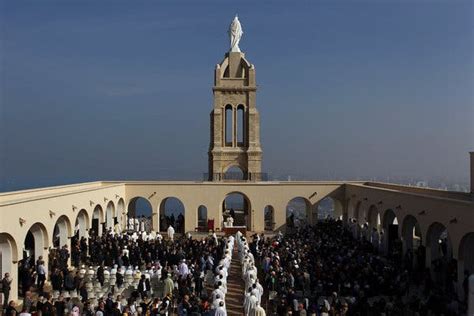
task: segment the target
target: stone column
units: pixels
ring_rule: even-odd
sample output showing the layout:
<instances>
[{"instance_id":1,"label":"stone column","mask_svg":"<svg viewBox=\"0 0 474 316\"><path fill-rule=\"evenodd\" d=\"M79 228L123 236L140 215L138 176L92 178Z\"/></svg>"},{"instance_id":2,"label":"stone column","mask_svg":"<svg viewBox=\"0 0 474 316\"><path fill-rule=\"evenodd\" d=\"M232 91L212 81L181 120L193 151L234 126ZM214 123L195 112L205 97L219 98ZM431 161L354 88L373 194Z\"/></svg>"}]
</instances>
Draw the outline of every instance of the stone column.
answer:
<instances>
[{"instance_id":1,"label":"stone column","mask_svg":"<svg viewBox=\"0 0 474 316\"><path fill-rule=\"evenodd\" d=\"M430 245L426 245L425 248L425 267L429 269L431 269L431 247Z\"/></svg>"},{"instance_id":2,"label":"stone column","mask_svg":"<svg viewBox=\"0 0 474 316\"><path fill-rule=\"evenodd\" d=\"M469 294L467 299L468 305L468 310L467 315L470 316L474 315L474 274L471 274L469 278Z\"/></svg>"},{"instance_id":3,"label":"stone column","mask_svg":"<svg viewBox=\"0 0 474 316\"><path fill-rule=\"evenodd\" d=\"M474 194L474 152L470 152L470 173L471 177L470 186L470 190L471 194Z\"/></svg>"},{"instance_id":4,"label":"stone column","mask_svg":"<svg viewBox=\"0 0 474 316\"><path fill-rule=\"evenodd\" d=\"M286 204L284 203L276 203L272 206L274 206L274 220L275 224L274 229L275 231L285 229L286 227Z\"/></svg>"},{"instance_id":5,"label":"stone column","mask_svg":"<svg viewBox=\"0 0 474 316\"><path fill-rule=\"evenodd\" d=\"M11 267L11 271L7 271L10 273L10 277L12 278L11 288L9 296L9 300L14 300L14 301L18 300L18 288L19 290L18 283L18 277L19 279L18 272L18 262L16 261L12 261ZM3 292L2 294L2 304L3 302ZM5 275L2 275L2 279L3 277ZM5 308L5 307L6 306L2 307Z\"/></svg>"},{"instance_id":6,"label":"stone column","mask_svg":"<svg viewBox=\"0 0 474 316\"><path fill-rule=\"evenodd\" d=\"M458 298L462 301L465 297L465 294L463 290L464 272L464 261L461 259L457 259L457 287L456 289L458 294Z\"/></svg>"},{"instance_id":7,"label":"stone column","mask_svg":"<svg viewBox=\"0 0 474 316\"><path fill-rule=\"evenodd\" d=\"M152 230L156 232L159 232L160 222L159 210L157 209L153 209L152 218Z\"/></svg>"}]
</instances>

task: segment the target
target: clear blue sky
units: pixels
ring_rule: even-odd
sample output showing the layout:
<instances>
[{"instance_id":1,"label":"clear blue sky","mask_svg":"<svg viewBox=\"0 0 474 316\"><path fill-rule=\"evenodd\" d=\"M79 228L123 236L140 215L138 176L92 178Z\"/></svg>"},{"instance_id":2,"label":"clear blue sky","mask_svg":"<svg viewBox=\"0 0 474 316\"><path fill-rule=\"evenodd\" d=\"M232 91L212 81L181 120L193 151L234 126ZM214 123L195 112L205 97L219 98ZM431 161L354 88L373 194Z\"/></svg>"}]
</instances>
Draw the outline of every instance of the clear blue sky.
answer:
<instances>
[{"instance_id":1,"label":"clear blue sky","mask_svg":"<svg viewBox=\"0 0 474 316\"><path fill-rule=\"evenodd\" d=\"M206 170L214 65L221 61L228 47L227 27L237 12L245 31L240 47L256 68L259 88L257 104L261 114L261 128L265 171L277 176L291 175L311 179L408 176L468 181L468 151L474 149L474 43L474 1L197 1L2 1L1 6L0 190L101 179L200 179Z\"/></svg>"}]
</instances>

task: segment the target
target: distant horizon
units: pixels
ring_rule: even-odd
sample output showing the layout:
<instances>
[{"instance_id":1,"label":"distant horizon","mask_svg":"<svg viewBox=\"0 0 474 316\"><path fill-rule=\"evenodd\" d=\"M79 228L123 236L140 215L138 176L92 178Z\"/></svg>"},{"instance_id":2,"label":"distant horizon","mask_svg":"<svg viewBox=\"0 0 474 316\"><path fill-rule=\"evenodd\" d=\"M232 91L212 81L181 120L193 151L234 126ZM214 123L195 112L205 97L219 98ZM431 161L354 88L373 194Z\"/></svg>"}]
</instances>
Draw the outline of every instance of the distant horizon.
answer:
<instances>
[{"instance_id":1,"label":"distant horizon","mask_svg":"<svg viewBox=\"0 0 474 316\"><path fill-rule=\"evenodd\" d=\"M212 109L212 91L214 68L228 50L227 27L237 11L244 31L240 46L249 61L255 65L257 81L257 107L260 112L263 171L280 180L369 180L391 182L428 181L428 186L465 189L469 186L469 152L474 150L474 13L474 2L378 2L348 1L295 3L290 6L283 2L265 3L242 2L219 5L212 1L169 3L114 1L114 4L93 1L69 2L48 0L40 2L2 2L0 16L2 21L0 75L0 192L101 180L201 180L206 171L209 142L209 114Z\"/></svg>"},{"instance_id":2,"label":"distant horizon","mask_svg":"<svg viewBox=\"0 0 474 316\"><path fill-rule=\"evenodd\" d=\"M323 179L312 179L293 177L291 175L287 175L287 177L271 177L268 181L367 181L382 182L403 185L412 185L416 182L427 182L427 188L441 189L445 189L449 191L469 192L470 184L468 181L451 182L441 179L419 179L415 178L411 179L401 179L396 177L384 179L380 179L376 177L363 179L362 178L354 179L331 178ZM41 182L37 179L30 182L21 181L17 182L8 182L0 184L0 193L4 193L24 190L75 184L99 181L205 181L201 178L176 178L140 179L119 179L96 179L92 178L60 180L56 179L48 179ZM445 185L448 187L444 188L440 187L440 185ZM455 188L456 184L461 187L459 189Z\"/></svg>"}]
</instances>

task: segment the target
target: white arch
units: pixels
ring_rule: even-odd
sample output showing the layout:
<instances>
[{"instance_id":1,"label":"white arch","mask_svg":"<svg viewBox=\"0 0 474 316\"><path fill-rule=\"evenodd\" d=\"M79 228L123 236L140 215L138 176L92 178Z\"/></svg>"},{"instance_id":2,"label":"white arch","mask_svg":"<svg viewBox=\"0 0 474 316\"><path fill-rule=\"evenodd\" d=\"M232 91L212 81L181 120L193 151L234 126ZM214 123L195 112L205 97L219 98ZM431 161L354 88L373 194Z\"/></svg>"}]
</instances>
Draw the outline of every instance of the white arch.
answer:
<instances>
[{"instance_id":1,"label":"white arch","mask_svg":"<svg viewBox=\"0 0 474 316\"><path fill-rule=\"evenodd\" d=\"M311 202L306 198L301 196L297 196L288 201L285 211L286 221L287 226L293 224L296 226L301 222L299 221L307 222L311 224L313 217L317 217L317 214L313 214L313 211L318 209L317 208L313 208ZM301 203L303 203L305 209L303 214L296 209L301 206Z\"/></svg>"},{"instance_id":2,"label":"white arch","mask_svg":"<svg viewBox=\"0 0 474 316\"><path fill-rule=\"evenodd\" d=\"M41 223L37 222L30 227L29 232L31 232L33 236L34 240L34 260L37 260L39 256L43 256L43 259L47 259L45 255L46 251L50 245L48 235L49 237L49 235L45 226Z\"/></svg>"},{"instance_id":3,"label":"white arch","mask_svg":"<svg viewBox=\"0 0 474 316\"><path fill-rule=\"evenodd\" d=\"M102 206L98 204L99 205L96 205L93 211L92 220L92 228L97 236L102 236L103 231L103 227L104 217Z\"/></svg>"},{"instance_id":4,"label":"white arch","mask_svg":"<svg viewBox=\"0 0 474 316\"><path fill-rule=\"evenodd\" d=\"M235 206L228 204L229 200L227 200L233 196L238 195L243 198L243 202L244 222L246 223L242 223L247 227L248 230L253 230L252 225L253 221L252 216L253 216L251 202L248 196L244 193L240 191L232 191L227 193L221 203L222 207L221 208L221 212L219 215L220 220L224 219L224 212L227 209L234 209L235 212ZM237 220L237 214L234 222L234 226L242 225Z\"/></svg>"},{"instance_id":5,"label":"white arch","mask_svg":"<svg viewBox=\"0 0 474 316\"><path fill-rule=\"evenodd\" d=\"M114 226L115 208L115 206L113 202L111 201L109 201L106 207L106 227L107 229L115 227Z\"/></svg>"},{"instance_id":6,"label":"white arch","mask_svg":"<svg viewBox=\"0 0 474 316\"><path fill-rule=\"evenodd\" d=\"M405 253L406 251L413 250L421 244L421 232L420 225L418 221L415 216L408 214L410 215L406 215L402 221L401 233L401 237L403 242L403 252Z\"/></svg>"},{"instance_id":7,"label":"white arch","mask_svg":"<svg viewBox=\"0 0 474 316\"><path fill-rule=\"evenodd\" d=\"M182 227L178 227L182 230L178 231L177 222L178 219L176 215L175 217L175 223L174 227L177 232L183 232L184 233L186 222L185 218L186 210L185 205L182 199L176 196L168 196L163 199L160 203L159 208L159 214L160 226L159 224L160 231L165 231L168 227L168 223L161 223L162 217L170 216L168 215L167 214L167 205L169 201L173 201L177 203L178 208L182 208L183 213L184 221L182 224Z\"/></svg>"},{"instance_id":8,"label":"white arch","mask_svg":"<svg viewBox=\"0 0 474 316\"><path fill-rule=\"evenodd\" d=\"M0 252L1 256L0 275L3 277L6 272L12 273L13 269L13 262L18 260L18 249L16 243L14 239L10 234L6 233L0 233Z\"/></svg>"},{"instance_id":9,"label":"white arch","mask_svg":"<svg viewBox=\"0 0 474 316\"><path fill-rule=\"evenodd\" d=\"M3 277L6 272L10 273L10 277L13 279L11 286L10 299L14 300L17 298L18 286L18 268L17 264L18 260L18 248L16 243L14 239L10 234L6 233L0 233L0 276Z\"/></svg>"},{"instance_id":10,"label":"white arch","mask_svg":"<svg viewBox=\"0 0 474 316\"><path fill-rule=\"evenodd\" d=\"M86 237L87 237L87 231L90 227L89 215L85 209L81 209L78 214L76 218L75 224L74 233L78 233L79 238Z\"/></svg>"},{"instance_id":11,"label":"white arch","mask_svg":"<svg viewBox=\"0 0 474 316\"><path fill-rule=\"evenodd\" d=\"M66 245L70 248L69 241L69 237L71 237L72 232L71 225L70 221L68 217L64 215L61 215L57 220L55 224L55 229L53 230L53 234L52 238L53 242L56 238L59 238L59 247L62 247ZM54 234L58 234L55 237Z\"/></svg>"}]
</instances>

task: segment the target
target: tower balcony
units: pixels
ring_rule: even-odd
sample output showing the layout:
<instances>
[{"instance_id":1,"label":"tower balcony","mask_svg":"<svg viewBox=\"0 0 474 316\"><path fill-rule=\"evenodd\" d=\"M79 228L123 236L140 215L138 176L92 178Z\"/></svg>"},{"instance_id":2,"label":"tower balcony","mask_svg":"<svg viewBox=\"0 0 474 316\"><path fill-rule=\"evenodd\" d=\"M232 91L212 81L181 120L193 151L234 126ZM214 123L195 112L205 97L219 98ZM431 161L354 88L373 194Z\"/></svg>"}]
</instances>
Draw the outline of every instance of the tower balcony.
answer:
<instances>
[{"instance_id":1,"label":"tower balcony","mask_svg":"<svg viewBox=\"0 0 474 316\"><path fill-rule=\"evenodd\" d=\"M216 173L212 174L206 173L203 174L203 181L214 181L231 182L235 182L268 181L270 176L266 173L254 173L248 172L250 173L232 172L226 172L224 173Z\"/></svg>"}]
</instances>

